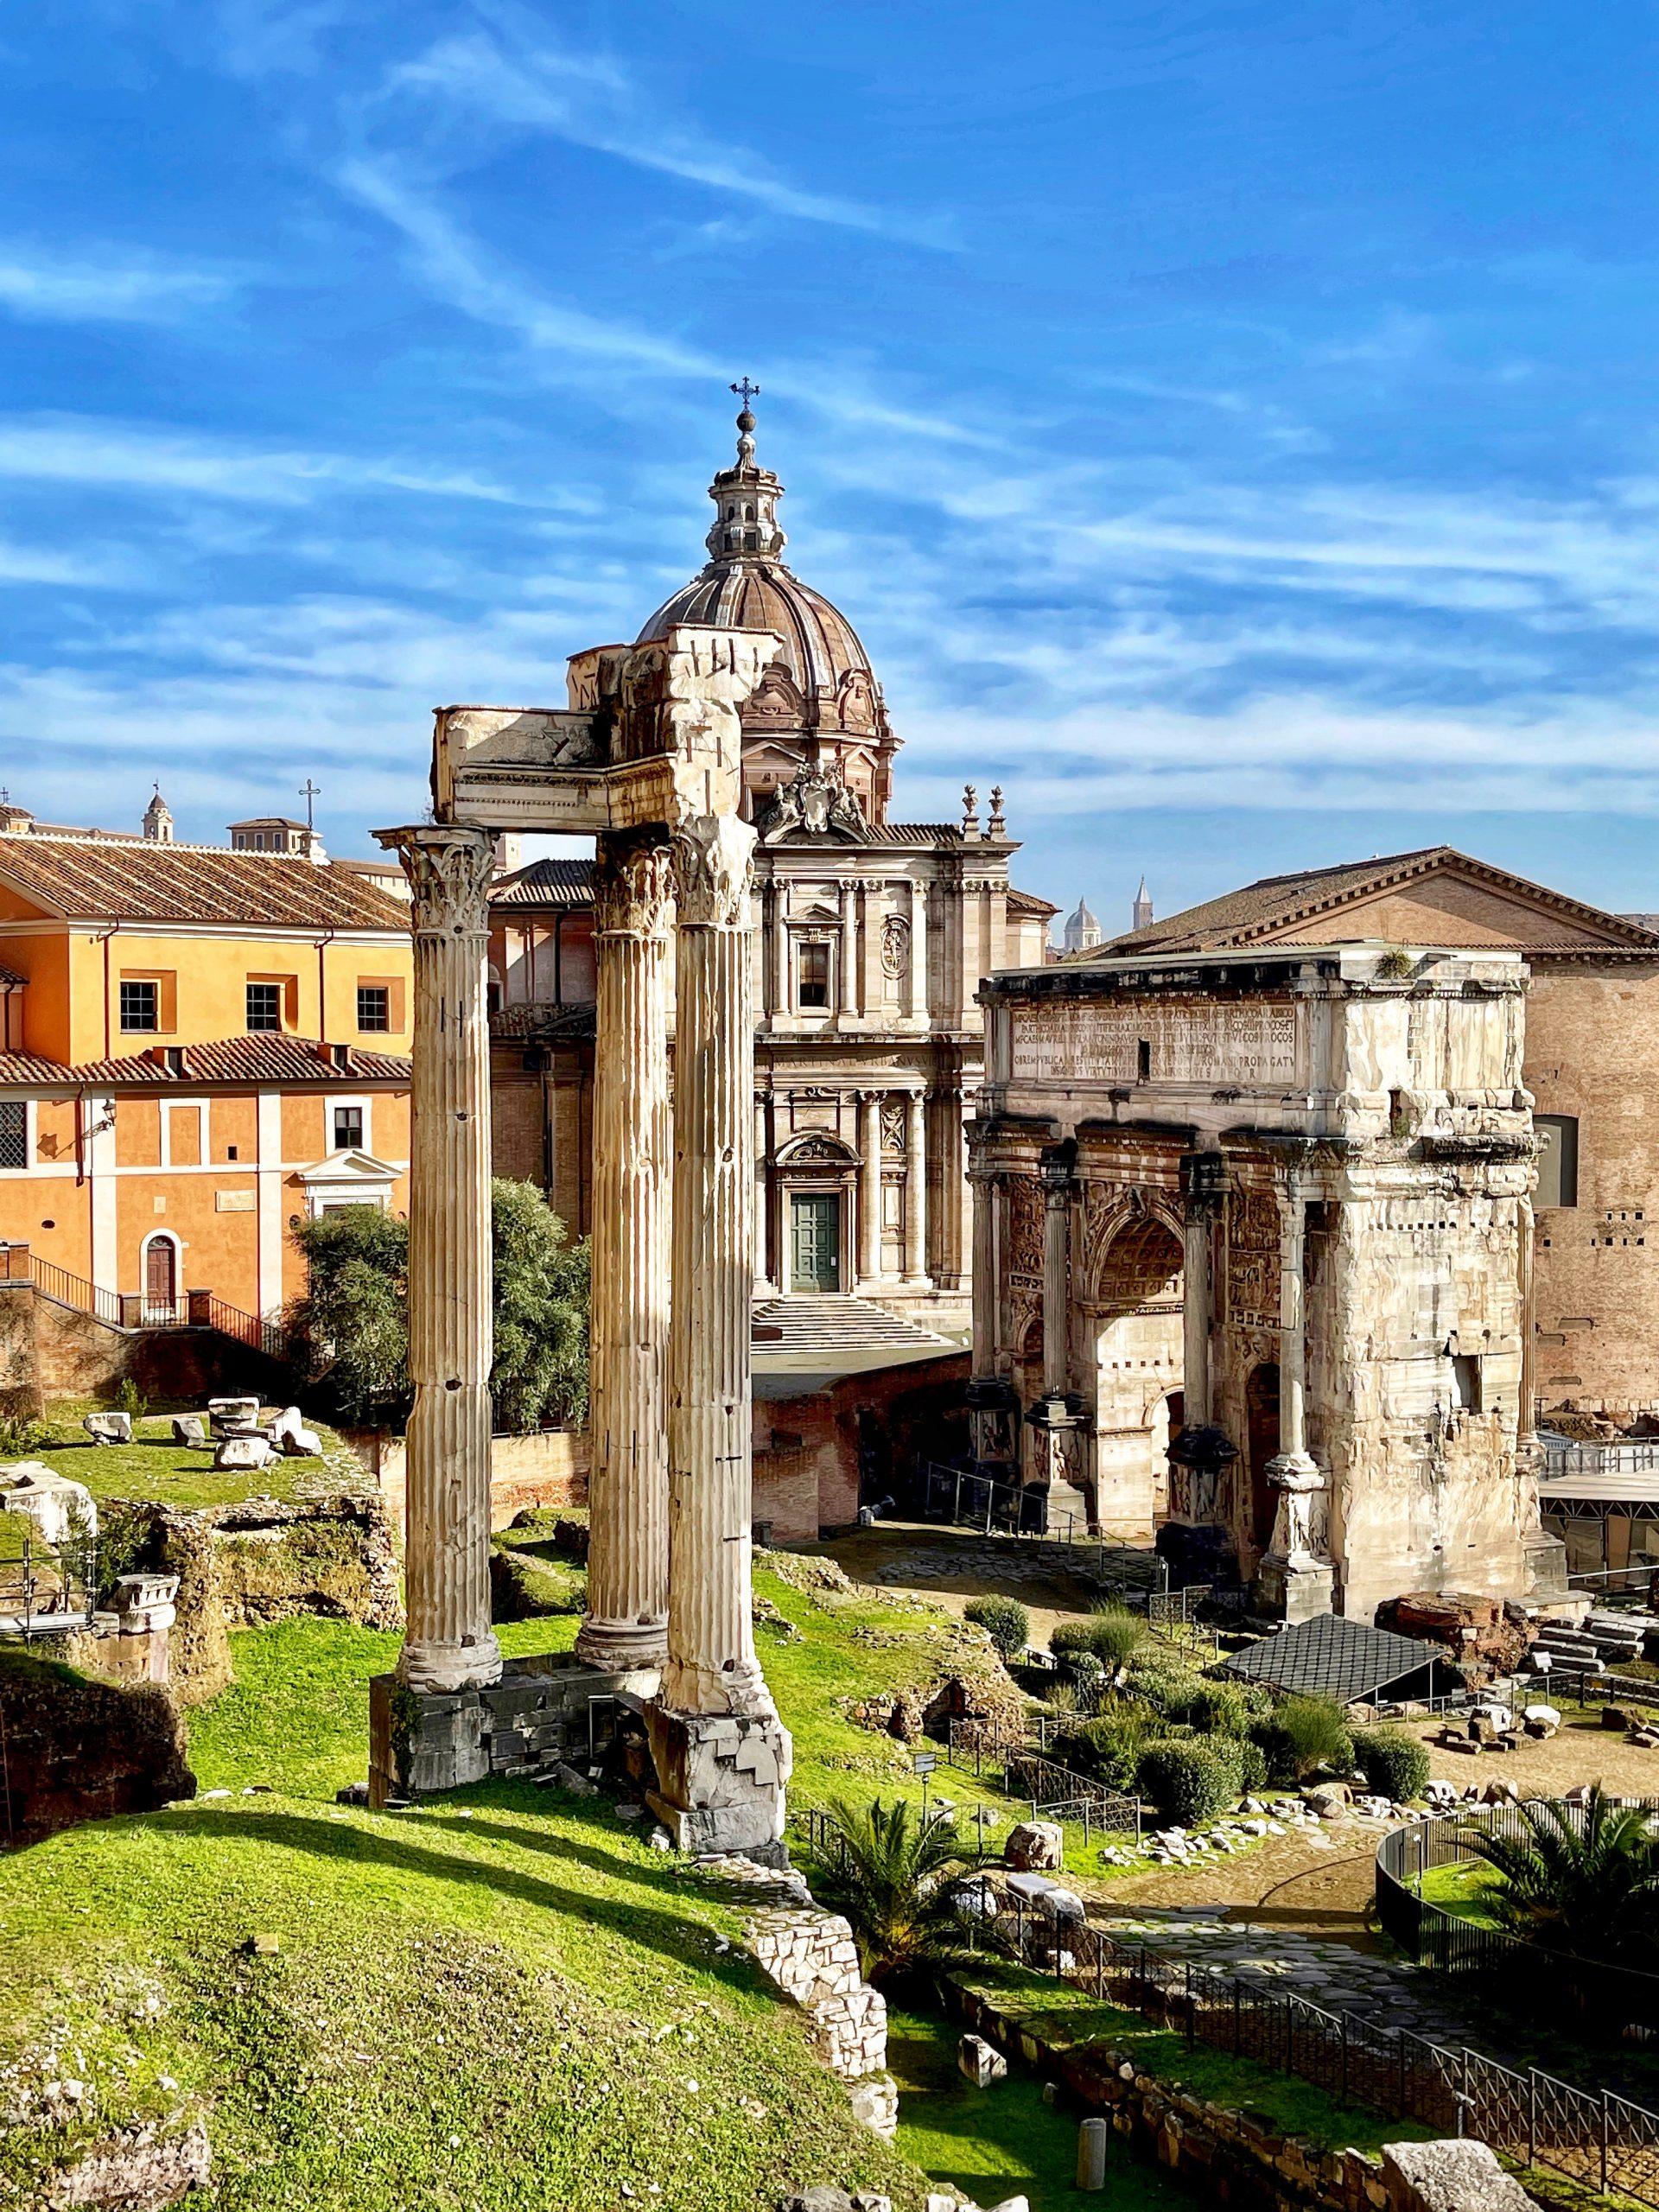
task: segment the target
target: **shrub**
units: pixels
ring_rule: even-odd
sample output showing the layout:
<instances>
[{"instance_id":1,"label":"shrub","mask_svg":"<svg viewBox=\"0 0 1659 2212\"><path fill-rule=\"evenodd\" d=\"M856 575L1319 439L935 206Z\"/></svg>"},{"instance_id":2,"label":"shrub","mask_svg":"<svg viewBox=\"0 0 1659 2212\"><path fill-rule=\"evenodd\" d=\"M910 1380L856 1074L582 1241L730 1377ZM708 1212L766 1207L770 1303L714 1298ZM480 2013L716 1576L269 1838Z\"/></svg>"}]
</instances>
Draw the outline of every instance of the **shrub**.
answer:
<instances>
[{"instance_id":1,"label":"shrub","mask_svg":"<svg viewBox=\"0 0 1659 2212\"><path fill-rule=\"evenodd\" d=\"M138 1424L149 1413L149 1402L139 1390L132 1376L129 1375L123 1377L113 1401L114 1408L129 1415L136 1429Z\"/></svg>"},{"instance_id":2,"label":"shrub","mask_svg":"<svg viewBox=\"0 0 1659 2212\"><path fill-rule=\"evenodd\" d=\"M1166 1654L1146 1654L1131 1662L1125 1676L1125 1689L1165 1719L1174 1720L1179 1718L1203 1687L1203 1679L1196 1671Z\"/></svg>"},{"instance_id":3,"label":"shrub","mask_svg":"<svg viewBox=\"0 0 1659 2212\"><path fill-rule=\"evenodd\" d=\"M1237 1795L1238 1760L1220 1755L1223 1747L1195 1741L1165 1739L1149 1744L1139 1758L1135 1783L1141 1795L1151 1801L1164 1821L1190 1827L1226 1810Z\"/></svg>"},{"instance_id":4,"label":"shrub","mask_svg":"<svg viewBox=\"0 0 1659 2212\"><path fill-rule=\"evenodd\" d=\"M1267 1761L1260 1745L1247 1738L1238 1742L1237 1748L1240 1757L1240 1795L1255 1794L1266 1787L1268 1778Z\"/></svg>"},{"instance_id":5,"label":"shrub","mask_svg":"<svg viewBox=\"0 0 1659 2212\"><path fill-rule=\"evenodd\" d=\"M1004 1596L988 1595L974 1600L964 1608L964 1618L985 1629L1003 1661L1012 1659L1029 1643L1030 1621L1027 1609L1018 1602Z\"/></svg>"},{"instance_id":6,"label":"shrub","mask_svg":"<svg viewBox=\"0 0 1659 2212\"><path fill-rule=\"evenodd\" d=\"M25 1416L0 1418L0 1460L33 1457L50 1445L54 1433L49 1423Z\"/></svg>"},{"instance_id":7,"label":"shrub","mask_svg":"<svg viewBox=\"0 0 1659 2212\"><path fill-rule=\"evenodd\" d=\"M1431 1764L1427 1748L1407 1731L1395 1726L1354 1732L1352 1741L1355 1759L1371 1790L1402 1803L1421 1796L1430 1777Z\"/></svg>"},{"instance_id":8,"label":"shrub","mask_svg":"<svg viewBox=\"0 0 1659 2212\"><path fill-rule=\"evenodd\" d=\"M852 1927L867 1976L878 1984L899 1974L957 1955L962 1947L962 1923L955 1905L955 1878L965 1870L954 1830L936 1817L924 1821L917 1806L904 1800L877 1800L864 1807L836 1802L826 1808L827 1854L813 1881L822 1900L846 1916Z\"/></svg>"},{"instance_id":9,"label":"shrub","mask_svg":"<svg viewBox=\"0 0 1659 2212\"><path fill-rule=\"evenodd\" d=\"M1294 1695L1281 1699L1270 1715L1252 1724L1250 1734L1264 1754L1270 1780L1282 1783L1297 1782L1319 1767L1326 1766L1345 1773L1353 1767L1353 1743L1342 1708L1332 1700L1317 1696Z\"/></svg>"},{"instance_id":10,"label":"shrub","mask_svg":"<svg viewBox=\"0 0 1659 2212\"><path fill-rule=\"evenodd\" d=\"M1126 1792L1135 1789L1139 1761L1147 1745L1152 1727L1151 1717L1135 1710L1119 1707L1067 1732L1055 1741L1054 1754L1058 1762L1111 1788Z\"/></svg>"},{"instance_id":11,"label":"shrub","mask_svg":"<svg viewBox=\"0 0 1659 2212\"><path fill-rule=\"evenodd\" d=\"M1143 1619L1123 1607L1114 1605L1082 1620L1064 1622L1056 1627L1051 1637L1051 1649L1062 1663L1072 1663L1078 1655L1086 1653L1096 1660L1105 1670L1115 1675L1146 1639L1148 1632Z\"/></svg>"},{"instance_id":12,"label":"shrub","mask_svg":"<svg viewBox=\"0 0 1659 2212\"><path fill-rule=\"evenodd\" d=\"M1084 1713L1096 1712L1107 1690L1106 1669L1097 1656L1089 1650L1075 1653L1070 1662L1072 1675L1073 1709Z\"/></svg>"},{"instance_id":13,"label":"shrub","mask_svg":"<svg viewBox=\"0 0 1659 2212\"><path fill-rule=\"evenodd\" d=\"M1122 1605L1108 1602L1097 1607L1086 1624L1091 1633L1089 1647L1108 1669L1116 1669L1126 1664L1148 1639L1149 1629L1144 1618Z\"/></svg>"},{"instance_id":14,"label":"shrub","mask_svg":"<svg viewBox=\"0 0 1659 2212\"><path fill-rule=\"evenodd\" d=\"M1243 1738L1253 1718L1249 1702L1241 1688L1226 1681L1201 1679L1171 1716L1192 1727L1200 1736Z\"/></svg>"}]
</instances>

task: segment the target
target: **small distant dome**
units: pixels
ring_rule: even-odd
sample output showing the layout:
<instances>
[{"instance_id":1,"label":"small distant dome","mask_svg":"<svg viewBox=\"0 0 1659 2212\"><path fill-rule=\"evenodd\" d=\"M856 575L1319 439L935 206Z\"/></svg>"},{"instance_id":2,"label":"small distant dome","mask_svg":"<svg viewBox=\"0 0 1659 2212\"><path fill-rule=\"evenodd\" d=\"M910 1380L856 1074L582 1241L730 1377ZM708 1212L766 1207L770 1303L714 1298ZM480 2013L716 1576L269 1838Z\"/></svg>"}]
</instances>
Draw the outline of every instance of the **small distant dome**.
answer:
<instances>
[{"instance_id":1,"label":"small distant dome","mask_svg":"<svg viewBox=\"0 0 1659 2212\"><path fill-rule=\"evenodd\" d=\"M1084 901L1080 899L1078 906L1065 924L1063 936L1064 949L1069 953L1097 948L1104 940L1104 932L1097 918Z\"/></svg>"}]
</instances>

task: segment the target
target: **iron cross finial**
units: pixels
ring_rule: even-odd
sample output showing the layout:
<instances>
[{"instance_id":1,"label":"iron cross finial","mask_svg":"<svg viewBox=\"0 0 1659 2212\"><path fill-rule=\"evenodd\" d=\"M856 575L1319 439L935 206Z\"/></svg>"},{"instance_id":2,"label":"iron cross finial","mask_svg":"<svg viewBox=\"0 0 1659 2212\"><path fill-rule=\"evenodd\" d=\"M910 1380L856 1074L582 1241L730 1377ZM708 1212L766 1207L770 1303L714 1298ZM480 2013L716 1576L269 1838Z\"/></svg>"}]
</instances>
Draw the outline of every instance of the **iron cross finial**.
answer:
<instances>
[{"instance_id":1,"label":"iron cross finial","mask_svg":"<svg viewBox=\"0 0 1659 2212\"><path fill-rule=\"evenodd\" d=\"M741 383L731 383L729 389L734 396L738 396L742 406L747 410L752 398L760 395L760 387L756 384L752 384L746 374Z\"/></svg>"},{"instance_id":2,"label":"iron cross finial","mask_svg":"<svg viewBox=\"0 0 1659 2212\"><path fill-rule=\"evenodd\" d=\"M321 795L321 787L316 786L308 775L306 785L300 788L298 794L306 799L308 812L307 826L308 830L314 828L314 802L315 797Z\"/></svg>"}]
</instances>

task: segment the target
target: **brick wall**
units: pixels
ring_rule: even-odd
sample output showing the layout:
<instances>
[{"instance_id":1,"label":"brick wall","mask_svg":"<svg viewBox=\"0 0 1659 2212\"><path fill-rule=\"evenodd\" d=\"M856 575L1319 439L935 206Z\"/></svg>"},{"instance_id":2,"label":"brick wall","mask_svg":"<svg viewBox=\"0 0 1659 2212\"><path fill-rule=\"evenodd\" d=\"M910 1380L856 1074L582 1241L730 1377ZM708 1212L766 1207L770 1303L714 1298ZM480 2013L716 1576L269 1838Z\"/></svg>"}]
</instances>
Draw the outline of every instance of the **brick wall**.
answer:
<instances>
[{"instance_id":1,"label":"brick wall","mask_svg":"<svg viewBox=\"0 0 1659 2212\"><path fill-rule=\"evenodd\" d=\"M493 1530L506 1528L520 1510L542 1506L586 1506L591 1458L590 1439L586 1432L548 1431L524 1436L497 1436L492 1442L491 1525ZM364 1467L378 1482L388 1514L402 1541L406 1522L406 1456L404 1439L372 1431L344 1432L345 1439Z\"/></svg>"},{"instance_id":2,"label":"brick wall","mask_svg":"<svg viewBox=\"0 0 1659 2212\"><path fill-rule=\"evenodd\" d=\"M1653 1070L1659 1062L1659 963L1596 967L1554 962L1536 965L1527 1006L1525 1070L1538 1113L1571 1116L1579 1119L1579 1205L1537 1213L1535 1384L1544 1407L1570 1399L1583 1408L1622 1413L1659 1406L1659 1101L1654 1097Z\"/></svg>"}]
</instances>

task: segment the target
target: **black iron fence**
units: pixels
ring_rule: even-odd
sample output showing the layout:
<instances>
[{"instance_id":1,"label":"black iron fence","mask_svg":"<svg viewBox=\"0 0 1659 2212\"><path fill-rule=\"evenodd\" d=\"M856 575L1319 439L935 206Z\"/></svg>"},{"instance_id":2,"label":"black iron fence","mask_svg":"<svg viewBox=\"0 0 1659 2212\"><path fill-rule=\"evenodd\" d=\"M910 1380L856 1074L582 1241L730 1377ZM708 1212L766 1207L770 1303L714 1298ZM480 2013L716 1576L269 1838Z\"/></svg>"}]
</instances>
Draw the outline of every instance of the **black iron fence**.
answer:
<instances>
[{"instance_id":1,"label":"black iron fence","mask_svg":"<svg viewBox=\"0 0 1659 2212\"><path fill-rule=\"evenodd\" d=\"M1547 1981L1553 2006L1580 2018L1588 2030L1603 2035L1632 2029L1645 2034L1659 2027L1659 1976L1541 1948L1489 1924L1446 1909L1421 1894L1425 1876L1443 1868L1478 1863L1477 1834L1526 1841L1533 1829L1522 1806L1480 1807L1390 1832L1377 1847L1375 1891L1378 1918L1386 1933L1415 1961L1447 1973L1478 1973L1500 1997L1535 2001L1539 1986ZM1585 1808L1567 1805L1560 1808L1569 1821L1581 1823ZM1659 1798L1625 1801L1659 1812Z\"/></svg>"},{"instance_id":2,"label":"black iron fence","mask_svg":"<svg viewBox=\"0 0 1659 2212\"><path fill-rule=\"evenodd\" d=\"M1058 1503L1045 1485L1005 1483L972 1471L928 1461L922 1467L924 1517L993 1534L1068 1547L1076 1565L1103 1581L1128 1591L1159 1589L1167 1585L1167 1565L1147 1548L1119 1544L1089 1530L1086 1520L1071 1507Z\"/></svg>"},{"instance_id":3,"label":"black iron fence","mask_svg":"<svg viewBox=\"0 0 1659 2212\"><path fill-rule=\"evenodd\" d=\"M1659 2207L1659 2115L1608 2090L1583 2088L1539 2070L1511 2069L1467 2046L1449 2047L1351 2012L1335 2012L1253 1978L1119 1941L1092 1923L1057 1919L1015 1899L1009 1910L966 1923L990 1949L1183 2034L1189 2047L1201 2042L1310 2082L1338 2101L1420 2122L1439 2134L1475 2137L1521 2165L1544 2167L1594 2190L1619 2192Z\"/></svg>"}]
</instances>

